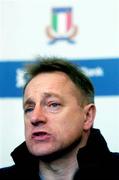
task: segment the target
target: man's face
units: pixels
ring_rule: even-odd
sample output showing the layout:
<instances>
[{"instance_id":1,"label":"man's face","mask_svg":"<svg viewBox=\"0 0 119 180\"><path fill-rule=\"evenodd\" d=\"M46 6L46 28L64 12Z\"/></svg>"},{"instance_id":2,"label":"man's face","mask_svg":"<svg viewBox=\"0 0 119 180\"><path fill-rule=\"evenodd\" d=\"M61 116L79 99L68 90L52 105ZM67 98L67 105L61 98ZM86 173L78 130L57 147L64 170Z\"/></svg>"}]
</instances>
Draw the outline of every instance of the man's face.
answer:
<instances>
[{"instance_id":1,"label":"man's face","mask_svg":"<svg viewBox=\"0 0 119 180\"><path fill-rule=\"evenodd\" d=\"M42 73L33 78L26 87L24 95L24 109L25 129L25 133L26 143L28 148L31 153L37 156L41 156L48 155L68 147L76 141L81 137L84 129L85 119L85 113L84 108L80 106L80 98L81 96L78 89L68 77L67 75L61 72L55 72L51 73Z\"/></svg>"}]
</instances>

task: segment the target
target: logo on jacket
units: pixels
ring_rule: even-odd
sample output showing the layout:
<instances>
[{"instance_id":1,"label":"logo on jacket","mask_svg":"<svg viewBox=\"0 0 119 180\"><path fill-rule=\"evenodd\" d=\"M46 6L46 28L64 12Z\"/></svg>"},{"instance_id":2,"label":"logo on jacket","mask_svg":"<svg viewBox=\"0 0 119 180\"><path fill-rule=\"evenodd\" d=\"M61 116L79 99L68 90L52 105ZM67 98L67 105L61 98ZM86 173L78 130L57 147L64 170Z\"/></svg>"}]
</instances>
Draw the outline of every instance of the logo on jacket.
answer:
<instances>
[{"instance_id":1,"label":"logo on jacket","mask_svg":"<svg viewBox=\"0 0 119 180\"><path fill-rule=\"evenodd\" d=\"M51 26L48 26L46 29L47 34L49 38L50 39L49 44L53 44L59 41L67 41L69 43L75 43L74 38L76 35L78 30L77 26L73 24L72 9L71 7L62 7L58 8L53 8L52 11Z\"/></svg>"}]
</instances>

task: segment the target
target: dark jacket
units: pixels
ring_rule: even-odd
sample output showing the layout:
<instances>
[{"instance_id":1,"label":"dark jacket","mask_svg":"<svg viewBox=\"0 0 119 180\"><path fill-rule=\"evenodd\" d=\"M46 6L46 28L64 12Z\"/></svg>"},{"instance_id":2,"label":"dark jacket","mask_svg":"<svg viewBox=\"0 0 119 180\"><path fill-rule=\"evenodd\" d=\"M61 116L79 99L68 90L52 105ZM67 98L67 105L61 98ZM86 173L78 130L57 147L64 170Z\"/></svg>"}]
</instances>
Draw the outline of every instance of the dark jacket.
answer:
<instances>
[{"instance_id":1,"label":"dark jacket","mask_svg":"<svg viewBox=\"0 0 119 180\"><path fill-rule=\"evenodd\" d=\"M75 175L74 180L119 180L119 154L110 152L104 139L99 130L95 129L92 129L88 140L87 145L78 152L77 159L79 163L79 169L77 173ZM35 157L29 153L27 148L25 142L24 142L11 153L12 157L15 163L16 164L10 167L0 169L0 180L19 180L17 179L24 180L38 180L40 179L39 175L38 164L38 158Z\"/></svg>"}]
</instances>

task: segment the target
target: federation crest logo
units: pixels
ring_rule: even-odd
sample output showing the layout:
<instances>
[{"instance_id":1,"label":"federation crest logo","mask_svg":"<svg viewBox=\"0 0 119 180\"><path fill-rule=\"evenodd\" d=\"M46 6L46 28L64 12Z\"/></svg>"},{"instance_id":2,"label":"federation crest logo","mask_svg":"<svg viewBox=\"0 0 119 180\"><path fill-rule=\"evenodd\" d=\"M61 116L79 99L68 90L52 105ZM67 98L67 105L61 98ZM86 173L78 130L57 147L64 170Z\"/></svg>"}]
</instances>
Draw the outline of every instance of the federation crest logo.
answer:
<instances>
[{"instance_id":1,"label":"federation crest logo","mask_svg":"<svg viewBox=\"0 0 119 180\"><path fill-rule=\"evenodd\" d=\"M72 9L71 7L61 7L59 8L53 8L52 11L51 26L49 26L46 28L46 32L49 38L50 39L49 44L53 44L57 42L58 41L67 41L69 43L75 43L74 38L77 34L78 30L77 26L73 24Z\"/></svg>"}]
</instances>

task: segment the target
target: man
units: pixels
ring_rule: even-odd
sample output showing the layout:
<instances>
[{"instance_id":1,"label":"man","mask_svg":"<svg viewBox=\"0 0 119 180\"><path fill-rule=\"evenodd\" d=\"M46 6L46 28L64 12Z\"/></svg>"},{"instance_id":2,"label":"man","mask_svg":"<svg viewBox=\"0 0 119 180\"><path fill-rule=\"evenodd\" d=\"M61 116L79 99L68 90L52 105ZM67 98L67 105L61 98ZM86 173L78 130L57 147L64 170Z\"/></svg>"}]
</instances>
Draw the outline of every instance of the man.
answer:
<instances>
[{"instance_id":1,"label":"man","mask_svg":"<svg viewBox=\"0 0 119 180\"><path fill-rule=\"evenodd\" d=\"M92 84L88 78L83 72L68 61L56 58L49 58L38 61L36 64L30 66L28 70L29 79L24 88L23 107L24 111L25 131L25 142L15 149L11 154L15 164L11 167L1 169L0 174L0 179L10 179L43 180L115 180L119 180L119 154L110 152L104 139L99 130L93 128L93 125L96 112L96 108L94 102L94 89Z\"/></svg>"}]
</instances>

